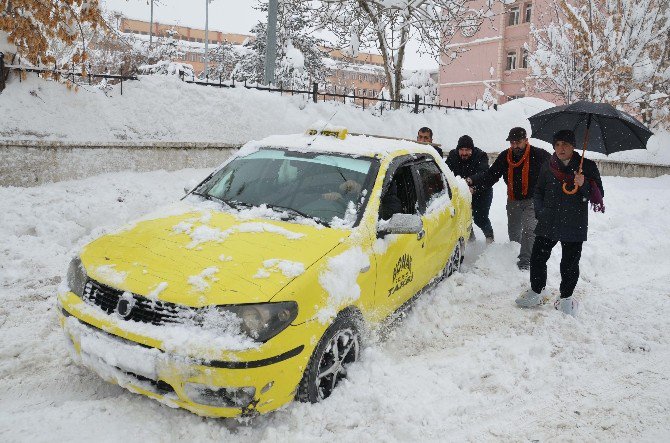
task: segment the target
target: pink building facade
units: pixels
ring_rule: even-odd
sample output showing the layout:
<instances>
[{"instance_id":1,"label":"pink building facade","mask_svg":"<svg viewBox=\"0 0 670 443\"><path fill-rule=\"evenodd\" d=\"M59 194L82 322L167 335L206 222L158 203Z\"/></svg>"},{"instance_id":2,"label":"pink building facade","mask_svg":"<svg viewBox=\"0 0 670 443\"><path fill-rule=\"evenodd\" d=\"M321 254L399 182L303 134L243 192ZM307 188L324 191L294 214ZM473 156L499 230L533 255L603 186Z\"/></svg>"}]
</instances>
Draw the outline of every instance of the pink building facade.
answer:
<instances>
[{"instance_id":1,"label":"pink building facade","mask_svg":"<svg viewBox=\"0 0 670 443\"><path fill-rule=\"evenodd\" d=\"M445 66L441 67L439 73L439 96L442 104L474 104L479 100L483 99L487 90L493 95L499 104L521 97L532 96L556 102L556 97L534 91L534 81L528 78L530 73L527 61L527 55L534 47L530 37L531 24L540 29L550 21L549 8L551 0L518 0L507 5L498 0L493 4L490 18L485 19L479 29L466 27L459 29L448 45L449 52L458 54ZM476 0L469 6L473 9L486 8L486 0ZM448 58L444 57L442 62L446 63Z\"/></svg>"}]
</instances>

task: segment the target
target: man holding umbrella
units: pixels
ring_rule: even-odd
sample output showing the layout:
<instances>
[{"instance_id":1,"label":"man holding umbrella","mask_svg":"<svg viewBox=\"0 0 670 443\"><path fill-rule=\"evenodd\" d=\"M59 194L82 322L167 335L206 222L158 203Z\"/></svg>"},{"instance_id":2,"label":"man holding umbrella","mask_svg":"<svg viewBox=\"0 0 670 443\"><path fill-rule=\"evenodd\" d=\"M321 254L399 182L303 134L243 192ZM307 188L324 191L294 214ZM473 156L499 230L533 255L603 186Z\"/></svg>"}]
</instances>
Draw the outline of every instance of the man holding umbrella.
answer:
<instances>
[{"instance_id":1,"label":"man holding umbrella","mask_svg":"<svg viewBox=\"0 0 670 443\"><path fill-rule=\"evenodd\" d=\"M520 270L527 270L530 266L530 256L535 236L534 231L536 221L533 209L533 194L541 168L548 161L550 154L544 150L530 145L527 136L526 130L520 126L511 129L507 138L510 143L510 148L502 152L487 171L475 175L465 180L475 191L490 188L502 177L507 185L507 197L508 233L511 241L515 241L521 244L517 265Z\"/></svg>"},{"instance_id":2,"label":"man holding umbrella","mask_svg":"<svg viewBox=\"0 0 670 443\"><path fill-rule=\"evenodd\" d=\"M536 216L539 220L536 231L537 237L532 249L531 266L531 287L515 301L521 307L537 306L543 302L542 292L546 283L546 263L550 256L552 248L560 241L562 245L560 297L555 303L555 308L567 314L575 315L578 303L571 297L579 276L579 263L583 241L587 239L588 219L588 201L596 212L604 212L602 181L595 163L584 158L586 149L608 155L615 152L636 149L645 149L652 132L630 115L608 104L580 101L572 104L557 106L543 111L529 118L534 138L553 142L555 153L540 175L534 200ZM582 144L582 156L574 152L577 136Z\"/></svg>"},{"instance_id":3,"label":"man holding umbrella","mask_svg":"<svg viewBox=\"0 0 670 443\"><path fill-rule=\"evenodd\" d=\"M560 130L553 137L553 144L555 152L551 157L549 163L542 168L534 195L534 210L538 221L535 231L536 235L530 261L530 276L531 288L522 293L515 303L522 307L532 307L541 304L543 300L542 292L545 288L547 277L547 262L555 245L560 241L562 250L560 269L561 276L560 297L555 303L555 308L567 314L575 315L578 303L572 297L579 275L579 264L583 242L587 240L588 220L588 201L592 203L594 210L604 212L602 181L596 164L592 161L581 157L575 150L575 134L570 130Z\"/></svg>"}]
</instances>

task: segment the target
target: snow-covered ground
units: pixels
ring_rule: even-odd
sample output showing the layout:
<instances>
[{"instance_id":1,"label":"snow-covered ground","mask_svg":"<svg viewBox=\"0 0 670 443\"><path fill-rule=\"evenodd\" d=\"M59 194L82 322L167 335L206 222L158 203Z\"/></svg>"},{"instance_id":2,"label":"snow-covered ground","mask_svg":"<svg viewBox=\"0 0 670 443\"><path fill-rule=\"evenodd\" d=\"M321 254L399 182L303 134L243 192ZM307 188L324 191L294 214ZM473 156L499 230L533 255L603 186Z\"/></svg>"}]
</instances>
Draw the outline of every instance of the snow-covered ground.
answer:
<instances>
[{"instance_id":1,"label":"snow-covered ground","mask_svg":"<svg viewBox=\"0 0 670 443\"><path fill-rule=\"evenodd\" d=\"M175 410L105 382L70 361L55 313L54 295L73 249L88 238L181 197L183 184L208 173L204 169L172 172L118 173L31 188L0 188L0 366L0 441L207 441L497 441L668 441L670 437L670 243L670 176L648 179L604 178L607 213L592 215L589 241L585 244L576 294L582 302L579 318L566 317L548 306L535 310L517 310L513 301L529 277L515 267L518 246L506 240L505 188L497 184L491 215L498 242L486 248L480 239L472 245L463 270L421 298L407 319L383 342L369 343L346 381L327 401L316 405L294 403L283 409L245 424L232 420L203 419L183 410ZM549 288L558 290L559 247L549 262Z\"/></svg>"},{"instance_id":2,"label":"snow-covered ground","mask_svg":"<svg viewBox=\"0 0 670 443\"><path fill-rule=\"evenodd\" d=\"M442 144L445 150L453 149L462 134L471 134L477 146L489 152L496 152L509 146L505 140L510 128L517 126L531 128L527 118L554 105L541 99L527 98L516 100L489 111L436 110L414 115L407 108L378 115L340 103L328 102L312 103L309 98L245 89L241 86L234 89L209 87L187 84L169 76L145 76L139 81L124 81L122 96L118 84L106 95L96 88L83 86L75 93L59 83L42 80L33 75L20 83L15 78L0 96L0 140L51 140L72 142L167 141L240 143L274 134L289 134L303 132L316 121L327 121L334 125L347 127L351 132L400 137L414 139L419 127L428 126L434 130L434 142ZM613 154L609 159L670 165L670 133L661 131L649 140L648 149ZM551 150L550 144L537 140L531 140L535 145ZM592 158L604 155L588 153Z\"/></svg>"}]
</instances>

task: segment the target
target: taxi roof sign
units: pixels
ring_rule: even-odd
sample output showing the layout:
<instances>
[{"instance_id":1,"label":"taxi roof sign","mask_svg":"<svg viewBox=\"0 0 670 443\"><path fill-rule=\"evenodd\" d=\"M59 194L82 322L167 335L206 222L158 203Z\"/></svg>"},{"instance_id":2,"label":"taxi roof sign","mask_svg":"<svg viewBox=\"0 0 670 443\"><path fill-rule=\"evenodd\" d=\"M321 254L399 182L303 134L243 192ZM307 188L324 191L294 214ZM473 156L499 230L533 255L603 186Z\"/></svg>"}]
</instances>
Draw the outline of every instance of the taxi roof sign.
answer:
<instances>
[{"instance_id":1,"label":"taxi roof sign","mask_svg":"<svg viewBox=\"0 0 670 443\"><path fill-rule=\"evenodd\" d=\"M326 128L318 129L312 128L307 131L307 135L316 135L331 136L342 140L346 139L346 137L348 132L346 128L328 127L324 127Z\"/></svg>"}]
</instances>

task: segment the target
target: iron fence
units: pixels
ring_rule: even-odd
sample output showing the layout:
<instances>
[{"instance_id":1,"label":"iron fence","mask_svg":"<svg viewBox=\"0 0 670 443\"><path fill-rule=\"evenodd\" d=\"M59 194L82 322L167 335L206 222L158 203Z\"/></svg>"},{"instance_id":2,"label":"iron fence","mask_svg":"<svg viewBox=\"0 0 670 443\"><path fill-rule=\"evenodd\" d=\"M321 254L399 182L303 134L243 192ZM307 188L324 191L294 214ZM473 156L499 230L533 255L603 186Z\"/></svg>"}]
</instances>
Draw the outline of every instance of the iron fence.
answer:
<instances>
[{"instance_id":1,"label":"iron fence","mask_svg":"<svg viewBox=\"0 0 670 443\"><path fill-rule=\"evenodd\" d=\"M322 101L340 101L362 107L365 111L366 107L378 109L382 114L385 109L395 109L401 107L410 107L414 113L422 112L427 109L476 111L477 110L486 110L461 101L459 106L454 99L451 105L439 103L428 103L418 95L406 100L392 100L384 97L383 93L377 97L373 97L362 95L356 95L355 90L350 94L327 91L319 91L318 83L313 83L311 90L305 90L286 88L281 85L268 85L248 84L247 81L225 80L221 77L213 80L209 78L201 79L194 76L186 77L183 73L179 75L180 79L186 83L198 85L225 88L235 88L239 87L283 94L303 95L315 103ZM19 82L22 77L21 73L26 72L35 73L39 76L48 75L56 79L63 79L68 80L75 84L85 83L92 84L93 80L104 79L120 82L120 94L123 95L123 82L140 80L137 75L112 74L96 74L88 72L78 72L73 70L44 67L39 67L5 64L2 54L0 52L0 93L4 88L9 71L19 71ZM493 108L497 110L497 105Z\"/></svg>"}]
</instances>

